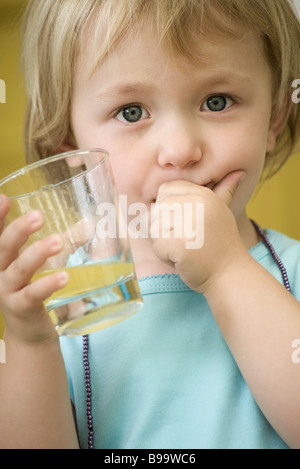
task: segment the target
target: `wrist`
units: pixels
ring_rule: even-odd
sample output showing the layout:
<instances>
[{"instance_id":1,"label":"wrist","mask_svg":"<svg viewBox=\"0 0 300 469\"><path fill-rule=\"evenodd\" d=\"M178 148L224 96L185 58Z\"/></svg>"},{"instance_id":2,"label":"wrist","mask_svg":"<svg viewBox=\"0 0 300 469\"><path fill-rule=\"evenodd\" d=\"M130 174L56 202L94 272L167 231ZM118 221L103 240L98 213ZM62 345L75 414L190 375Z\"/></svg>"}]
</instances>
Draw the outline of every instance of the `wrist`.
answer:
<instances>
[{"instance_id":1,"label":"wrist","mask_svg":"<svg viewBox=\"0 0 300 469\"><path fill-rule=\"evenodd\" d=\"M223 295L231 292L232 291L236 291L236 288L241 281L244 285L247 280L247 276L251 274L252 266L256 263L248 251L242 246L236 249L236 252L232 254L230 258L223 257L218 267L202 286L201 288L201 292L209 303L216 298L216 295Z\"/></svg>"},{"instance_id":2,"label":"wrist","mask_svg":"<svg viewBox=\"0 0 300 469\"><path fill-rule=\"evenodd\" d=\"M51 326L46 330L39 330L37 325L31 328L28 324L23 328L6 326L4 333L4 337L5 341L15 347L21 347L42 348L53 347L59 346L59 337L54 327L51 322Z\"/></svg>"}]
</instances>

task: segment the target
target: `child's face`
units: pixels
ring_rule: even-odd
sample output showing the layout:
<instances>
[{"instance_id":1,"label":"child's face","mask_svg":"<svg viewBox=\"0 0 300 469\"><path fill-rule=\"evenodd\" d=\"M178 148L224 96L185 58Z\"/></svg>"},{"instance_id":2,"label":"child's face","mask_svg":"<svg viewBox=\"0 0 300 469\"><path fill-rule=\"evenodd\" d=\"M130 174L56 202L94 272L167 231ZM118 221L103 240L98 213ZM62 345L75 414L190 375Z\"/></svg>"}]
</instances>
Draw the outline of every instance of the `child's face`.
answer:
<instances>
[{"instance_id":1,"label":"child's face","mask_svg":"<svg viewBox=\"0 0 300 469\"><path fill-rule=\"evenodd\" d=\"M183 179L212 188L229 173L236 170L244 170L246 175L234 196L232 209L239 223L239 216L244 216L244 209L260 178L266 153L274 147L275 130L270 126L271 106L271 74L261 50L261 44L252 37L232 45L225 42L214 44L199 39L199 46L207 59L196 66L179 56L176 67L168 58L160 47L151 28L143 30L137 38L127 37L101 65L93 75L89 76L93 54L89 53L89 43L85 47L76 72L71 114L72 126L78 147L100 147L109 151L115 179L119 193L128 195L128 202L142 202L148 205L155 201L159 186L166 181Z\"/></svg>"}]
</instances>

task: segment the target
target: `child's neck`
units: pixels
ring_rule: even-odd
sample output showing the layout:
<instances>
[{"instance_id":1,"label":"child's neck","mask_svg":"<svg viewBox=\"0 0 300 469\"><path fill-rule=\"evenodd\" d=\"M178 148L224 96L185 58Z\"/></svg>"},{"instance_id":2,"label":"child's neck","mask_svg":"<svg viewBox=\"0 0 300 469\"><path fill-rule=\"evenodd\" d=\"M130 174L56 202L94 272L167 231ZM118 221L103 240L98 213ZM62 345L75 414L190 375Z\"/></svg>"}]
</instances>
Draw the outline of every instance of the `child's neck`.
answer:
<instances>
[{"instance_id":1,"label":"child's neck","mask_svg":"<svg viewBox=\"0 0 300 469\"><path fill-rule=\"evenodd\" d=\"M246 248L249 249L256 245L260 240L260 237L257 232L252 223L248 217L245 211L237 218L237 223L241 239Z\"/></svg>"}]
</instances>

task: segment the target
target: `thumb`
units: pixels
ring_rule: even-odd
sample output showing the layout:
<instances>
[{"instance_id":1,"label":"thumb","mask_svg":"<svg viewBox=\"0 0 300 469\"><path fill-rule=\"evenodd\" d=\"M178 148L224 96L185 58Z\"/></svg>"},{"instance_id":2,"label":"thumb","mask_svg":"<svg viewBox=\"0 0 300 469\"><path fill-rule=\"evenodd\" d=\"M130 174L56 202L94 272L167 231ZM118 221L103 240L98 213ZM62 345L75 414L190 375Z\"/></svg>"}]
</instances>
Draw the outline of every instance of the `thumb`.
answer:
<instances>
[{"instance_id":1,"label":"thumb","mask_svg":"<svg viewBox=\"0 0 300 469\"><path fill-rule=\"evenodd\" d=\"M213 188L213 192L229 207L230 207L233 197L238 187L240 182L245 178L245 172L241 170L237 170L239 171L234 171L228 174Z\"/></svg>"}]
</instances>

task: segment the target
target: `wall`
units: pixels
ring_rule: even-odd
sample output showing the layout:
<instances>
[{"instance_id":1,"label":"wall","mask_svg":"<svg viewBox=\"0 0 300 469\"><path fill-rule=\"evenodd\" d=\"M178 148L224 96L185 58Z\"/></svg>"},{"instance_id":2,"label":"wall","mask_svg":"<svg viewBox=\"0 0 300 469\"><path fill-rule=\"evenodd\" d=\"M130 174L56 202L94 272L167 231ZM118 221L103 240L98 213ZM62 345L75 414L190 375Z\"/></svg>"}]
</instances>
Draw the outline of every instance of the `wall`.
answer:
<instances>
[{"instance_id":1,"label":"wall","mask_svg":"<svg viewBox=\"0 0 300 469\"><path fill-rule=\"evenodd\" d=\"M5 96L6 98L6 103L0 103L0 179L20 167L24 164L24 158L22 136L22 126L25 102L22 81L19 71L19 30L22 12L26 4L25 0L0 0L0 79L5 81L6 88ZM0 314L0 339L2 336L4 323Z\"/></svg>"},{"instance_id":2,"label":"wall","mask_svg":"<svg viewBox=\"0 0 300 469\"><path fill-rule=\"evenodd\" d=\"M22 81L22 77L19 72L19 29L22 12L26 4L26 0L0 0L0 79L4 80L6 85L6 103L0 103L0 178L1 178L25 164L23 149L22 134L22 126L25 102ZM300 211L299 207L300 195L300 153L297 153L286 165L280 173L261 187L255 194L248 207L248 214L263 226L267 226L281 231L292 237L300 239ZM2 335L3 321L0 314L0 339ZM296 1L300 7L300 0Z\"/></svg>"}]
</instances>

